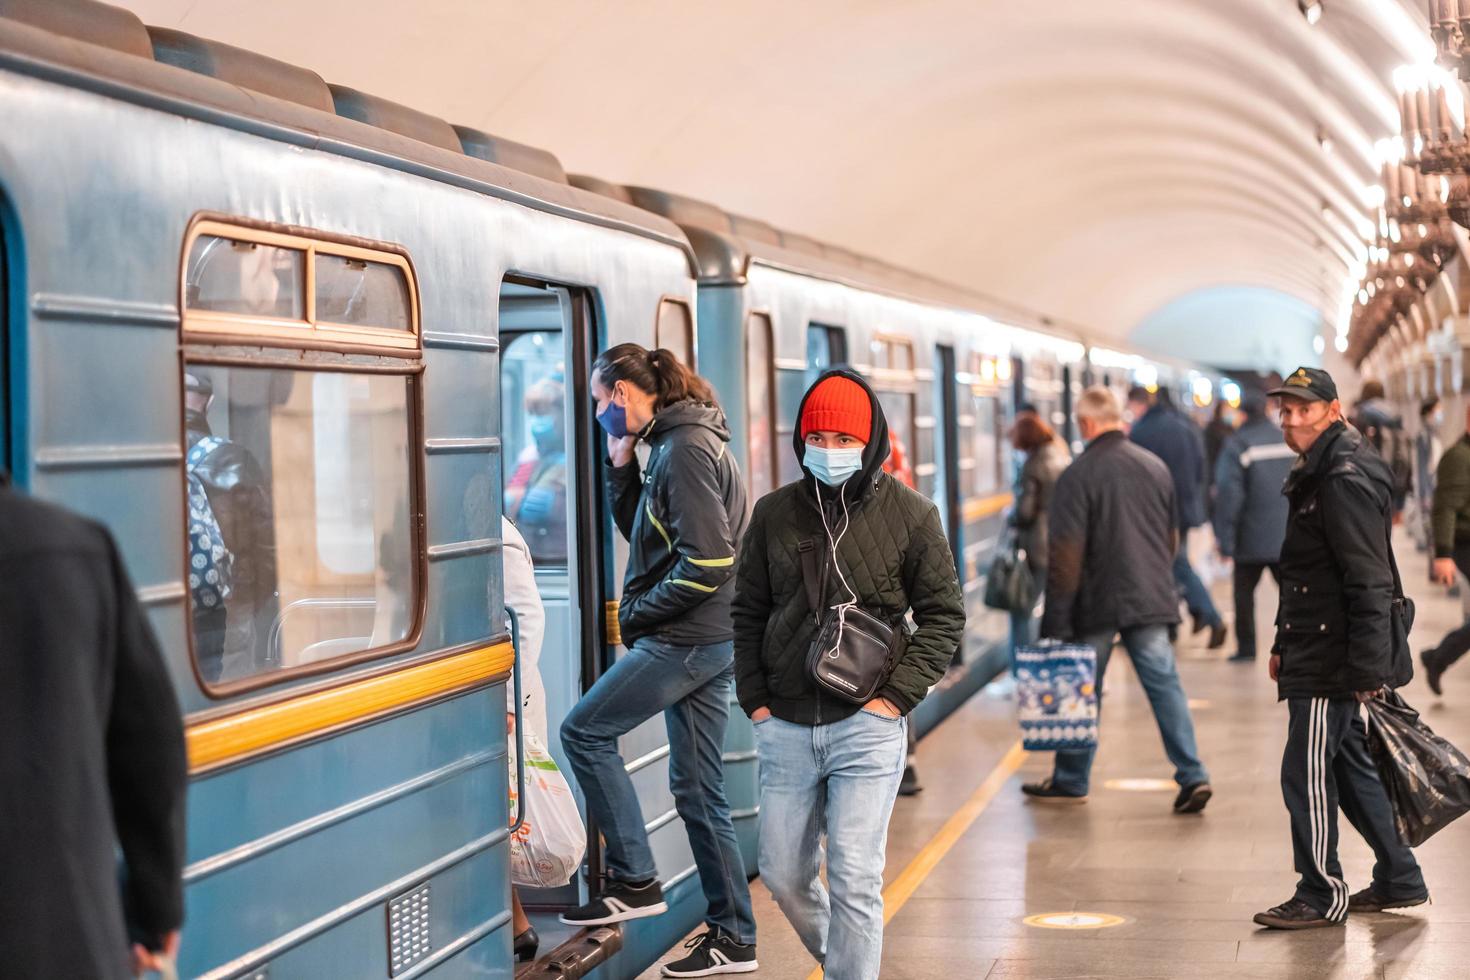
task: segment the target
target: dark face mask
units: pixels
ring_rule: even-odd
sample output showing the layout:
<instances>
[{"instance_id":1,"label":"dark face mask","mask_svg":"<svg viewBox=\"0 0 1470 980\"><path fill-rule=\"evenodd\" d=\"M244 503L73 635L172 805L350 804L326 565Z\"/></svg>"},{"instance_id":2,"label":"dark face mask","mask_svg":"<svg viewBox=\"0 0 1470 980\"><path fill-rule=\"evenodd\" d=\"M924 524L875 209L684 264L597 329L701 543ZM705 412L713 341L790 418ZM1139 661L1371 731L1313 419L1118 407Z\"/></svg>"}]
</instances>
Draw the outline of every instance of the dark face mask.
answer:
<instances>
[{"instance_id":1,"label":"dark face mask","mask_svg":"<svg viewBox=\"0 0 1470 980\"><path fill-rule=\"evenodd\" d=\"M627 427L626 411L624 407L618 405L613 401L609 401L608 406L596 416L598 423L609 436L620 439L632 434Z\"/></svg>"}]
</instances>

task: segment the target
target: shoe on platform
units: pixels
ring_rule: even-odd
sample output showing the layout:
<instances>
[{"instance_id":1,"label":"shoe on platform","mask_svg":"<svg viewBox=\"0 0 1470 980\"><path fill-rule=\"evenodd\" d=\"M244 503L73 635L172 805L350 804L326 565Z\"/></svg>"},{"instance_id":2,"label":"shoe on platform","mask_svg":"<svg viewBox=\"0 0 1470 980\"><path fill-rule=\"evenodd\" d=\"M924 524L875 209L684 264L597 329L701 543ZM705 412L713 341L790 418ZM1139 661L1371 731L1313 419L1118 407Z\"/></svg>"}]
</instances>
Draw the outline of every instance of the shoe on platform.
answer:
<instances>
[{"instance_id":1,"label":"shoe on platform","mask_svg":"<svg viewBox=\"0 0 1470 980\"><path fill-rule=\"evenodd\" d=\"M1388 898L1376 890L1373 884L1350 896L1348 908L1349 913L1375 913L1389 910L1414 907L1426 904L1431 899L1427 892L1412 898L1395 900Z\"/></svg>"},{"instance_id":2,"label":"shoe on platform","mask_svg":"<svg viewBox=\"0 0 1470 980\"><path fill-rule=\"evenodd\" d=\"M1052 780L1048 778L1040 782L1023 784L1021 790L1029 799L1039 803L1072 805L1085 804L1088 798L1086 794L1078 794L1065 791L1055 786Z\"/></svg>"},{"instance_id":3,"label":"shoe on platform","mask_svg":"<svg viewBox=\"0 0 1470 980\"><path fill-rule=\"evenodd\" d=\"M539 937L533 926L513 938L513 951L516 961L522 963L535 961L539 945Z\"/></svg>"},{"instance_id":4,"label":"shoe on platform","mask_svg":"<svg viewBox=\"0 0 1470 980\"><path fill-rule=\"evenodd\" d=\"M1207 621L1200 615L1192 614L1191 634L1198 634L1204 631L1209 625Z\"/></svg>"},{"instance_id":5,"label":"shoe on platform","mask_svg":"<svg viewBox=\"0 0 1470 980\"><path fill-rule=\"evenodd\" d=\"M638 888L614 879L607 879L602 894L584 905L561 914L558 919L564 924L582 927L605 925L640 918L664 914L668 909L663 897L661 886L656 880Z\"/></svg>"},{"instance_id":6,"label":"shoe on platform","mask_svg":"<svg viewBox=\"0 0 1470 980\"><path fill-rule=\"evenodd\" d=\"M1420 655L1421 663L1425 671L1425 679L1431 691L1437 696L1443 696L1441 681L1445 668L1435 665L1431 658L1432 649L1424 649Z\"/></svg>"},{"instance_id":7,"label":"shoe on platform","mask_svg":"<svg viewBox=\"0 0 1470 980\"><path fill-rule=\"evenodd\" d=\"M1255 654L1250 654L1237 651L1228 658L1228 662L1237 663L1254 663L1257 658Z\"/></svg>"},{"instance_id":8,"label":"shoe on platform","mask_svg":"<svg viewBox=\"0 0 1470 980\"><path fill-rule=\"evenodd\" d=\"M1330 919L1300 899L1294 898L1265 912L1256 914L1252 920L1257 924L1271 929L1286 930L1301 930L1344 925L1346 918L1335 920Z\"/></svg>"},{"instance_id":9,"label":"shoe on platform","mask_svg":"<svg viewBox=\"0 0 1470 980\"><path fill-rule=\"evenodd\" d=\"M1173 810L1176 814L1194 814L1203 811L1213 794L1212 788L1208 782L1202 782L1183 787L1174 801Z\"/></svg>"},{"instance_id":10,"label":"shoe on platform","mask_svg":"<svg viewBox=\"0 0 1470 980\"><path fill-rule=\"evenodd\" d=\"M898 796L913 796L923 791L923 787L919 780L915 767L911 765L906 765L901 780L898 790Z\"/></svg>"},{"instance_id":11,"label":"shoe on platform","mask_svg":"<svg viewBox=\"0 0 1470 980\"><path fill-rule=\"evenodd\" d=\"M755 972L759 968L756 956L756 945L739 945L719 929L713 928L685 942L685 948L691 951L688 956L663 966L661 972L664 977L701 977L717 975Z\"/></svg>"},{"instance_id":12,"label":"shoe on platform","mask_svg":"<svg viewBox=\"0 0 1470 980\"><path fill-rule=\"evenodd\" d=\"M1208 645L1208 649L1219 649L1225 645L1228 637L1228 628L1225 624L1221 623L1210 628L1210 637Z\"/></svg>"}]
</instances>

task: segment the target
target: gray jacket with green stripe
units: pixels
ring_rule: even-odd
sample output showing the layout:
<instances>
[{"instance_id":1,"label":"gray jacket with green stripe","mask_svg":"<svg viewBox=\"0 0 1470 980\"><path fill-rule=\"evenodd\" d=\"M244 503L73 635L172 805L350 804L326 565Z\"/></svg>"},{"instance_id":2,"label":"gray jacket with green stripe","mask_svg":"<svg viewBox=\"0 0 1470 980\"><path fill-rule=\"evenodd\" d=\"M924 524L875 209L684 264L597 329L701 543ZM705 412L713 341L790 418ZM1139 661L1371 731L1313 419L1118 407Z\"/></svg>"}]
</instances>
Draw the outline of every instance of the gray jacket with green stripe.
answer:
<instances>
[{"instance_id":1,"label":"gray jacket with green stripe","mask_svg":"<svg viewBox=\"0 0 1470 980\"><path fill-rule=\"evenodd\" d=\"M713 404L684 401L663 408L639 436L652 449L644 472L636 458L624 467L609 466L609 495L614 520L631 545L618 621L625 645L648 635L679 646L726 642L733 638L731 617L736 551L747 521L746 490L738 468L728 449L730 434L722 410Z\"/></svg>"}]
</instances>

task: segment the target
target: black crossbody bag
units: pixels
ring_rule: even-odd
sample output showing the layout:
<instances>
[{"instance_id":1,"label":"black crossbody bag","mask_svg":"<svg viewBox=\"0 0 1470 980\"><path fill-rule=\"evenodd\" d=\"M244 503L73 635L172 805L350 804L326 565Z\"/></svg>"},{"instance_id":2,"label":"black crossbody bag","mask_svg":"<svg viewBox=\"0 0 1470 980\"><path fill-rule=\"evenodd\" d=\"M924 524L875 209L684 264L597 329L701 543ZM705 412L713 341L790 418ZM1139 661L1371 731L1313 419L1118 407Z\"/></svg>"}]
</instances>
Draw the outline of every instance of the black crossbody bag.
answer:
<instances>
[{"instance_id":1,"label":"black crossbody bag","mask_svg":"<svg viewBox=\"0 0 1470 980\"><path fill-rule=\"evenodd\" d=\"M891 676L906 648L907 632L901 626L895 627L856 606L848 607L845 613L824 605L830 561L823 561L819 570L817 556L818 542L809 540L800 543L798 549L808 603L818 629L807 655L808 674L820 688L844 700L861 705L875 698Z\"/></svg>"},{"instance_id":2,"label":"black crossbody bag","mask_svg":"<svg viewBox=\"0 0 1470 980\"><path fill-rule=\"evenodd\" d=\"M1392 542L1392 521L1388 523L1387 544L1388 555L1393 578L1394 593L1390 609L1391 648L1390 653L1390 671L1396 670L1400 665L1407 666L1407 674L1393 676L1389 686L1395 688L1405 685L1413 678L1413 658L1409 643L1409 635L1414 622L1416 610L1413 600L1405 595L1395 557Z\"/></svg>"}]
</instances>

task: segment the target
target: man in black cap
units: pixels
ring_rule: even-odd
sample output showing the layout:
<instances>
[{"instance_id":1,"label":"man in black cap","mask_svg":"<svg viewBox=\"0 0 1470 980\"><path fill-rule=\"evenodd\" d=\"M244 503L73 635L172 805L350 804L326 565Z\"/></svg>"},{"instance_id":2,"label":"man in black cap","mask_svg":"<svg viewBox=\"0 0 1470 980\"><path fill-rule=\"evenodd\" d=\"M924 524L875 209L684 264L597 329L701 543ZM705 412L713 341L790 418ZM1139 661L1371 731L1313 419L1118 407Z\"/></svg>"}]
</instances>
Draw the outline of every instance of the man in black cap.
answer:
<instances>
[{"instance_id":1,"label":"man in black cap","mask_svg":"<svg viewBox=\"0 0 1470 980\"><path fill-rule=\"evenodd\" d=\"M1290 508L1280 563L1280 606L1269 671L1289 709L1289 727L1282 768L1282 789L1290 818L1295 867L1301 877L1292 899L1253 918L1257 924L1276 929L1308 929L1342 924L1350 912L1374 912L1423 904L1429 898L1418 863L1396 832L1391 807L1368 751L1358 705L1385 687L1401 687L1413 674L1406 638L1396 637L1392 608L1400 589L1389 538L1394 481L1389 467L1358 431L1344 423L1335 383L1325 371L1302 367L1270 394L1280 399L1285 442L1299 455L1285 486ZM1373 883L1350 897L1337 856L1337 807L1375 851Z\"/></svg>"}]
</instances>

